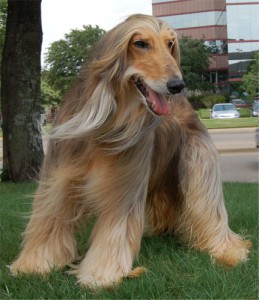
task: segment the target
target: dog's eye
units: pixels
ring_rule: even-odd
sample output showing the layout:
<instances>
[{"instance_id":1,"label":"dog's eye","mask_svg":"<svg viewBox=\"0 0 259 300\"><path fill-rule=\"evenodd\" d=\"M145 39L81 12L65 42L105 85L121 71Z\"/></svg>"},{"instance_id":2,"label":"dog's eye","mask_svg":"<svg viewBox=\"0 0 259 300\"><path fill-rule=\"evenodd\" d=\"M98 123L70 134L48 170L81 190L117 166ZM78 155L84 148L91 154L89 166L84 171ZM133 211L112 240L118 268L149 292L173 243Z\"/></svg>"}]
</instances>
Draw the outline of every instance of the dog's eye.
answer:
<instances>
[{"instance_id":1,"label":"dog's eye","mask_svg":"<svg viewBox=\"0 0 259 300\"><path fill-rule=\"evenodd\" d=\"M149 47L149 44L147 42L140 40L136 41L135 40L134 44L137 48L146 49L150 48Z\"/></svg>"},{"instance_id":2,"label":"dog's eye","mask_svg":"<svg viewBox=\"0 0 259 300\"><path fill-rule=\"evenodd\" d=\"M174 45L174 41L169 41L168 44L168 48L171 50L172 49Z\"/></svg>"}]
</instances>

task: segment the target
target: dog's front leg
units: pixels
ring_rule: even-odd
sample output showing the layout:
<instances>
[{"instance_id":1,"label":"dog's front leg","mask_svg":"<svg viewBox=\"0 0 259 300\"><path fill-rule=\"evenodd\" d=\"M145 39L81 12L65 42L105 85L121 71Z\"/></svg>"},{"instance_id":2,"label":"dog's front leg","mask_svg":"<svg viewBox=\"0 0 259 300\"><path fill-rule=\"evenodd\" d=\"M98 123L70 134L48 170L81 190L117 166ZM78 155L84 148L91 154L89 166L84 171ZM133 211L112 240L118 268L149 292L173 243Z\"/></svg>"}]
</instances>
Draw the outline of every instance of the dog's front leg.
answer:
<instances>
[{"instance_id":1,"label":"dog's front leg","mask_svg":"<svg viewBox=\"0 0 259 300\"><path fill-rule=\"evenodd\" d=\"M250 241L246 241L236 234L229 228L227 212L225 206L219 167L219 160L217 151L210 138L207 134L204 128L204 132L198 131L190 133L182 148L179 168L180 180L180 184L183 195L183 201L182 212L178 227L178 231L187 244L191 244L198 249L209 252L218 262L225 265L232 266L246 260L251 245Z\"/></svg>"},{"instance_id":2,"label":"dog's front leg","mask_svg":"<svg viewBox=\"0 0 259 300\"><path fill-rule=\"evenodd\" d=\"M78 278L79 283L92 288L110 286L121 281L123 277L136 277L145 270L142 268L137 268L132 270L133 261L139 250L144 226L144 216L150 168L150 164L152 145L143 143L140 147L136 147L120 157L107 158L100 162L95 166L94 171L87 184L87 203L96 210L99 211L97 220L91 235L89 249L83 261L75 272Z\"/></svg>"},{"instance_id":3,"label":"dog's front leg","mask_svg":"<svg viewBox=\"0 0 259 300\"><path fill-rule=\"evenodd\" d=\"M70 179L66 178L71 174L65 172L56 172L56 176L50 177L48 183L41 182L37 190L34 201L32 214L24 235L23 249L18 257L12 264L10 268L13 275L21 273L35 273L44 274L49 272L53 268L60 268L65 266L75 260L76 256L76 241L74 236L74 232L76 224L74 220L77 205L73 198L65 191ZM63 173L67 176L59 176Z\"/></svg>"},{"instance_id":4,"label":"dog's front leg","mask_svg":"<svg viewBox=\"0 0 259 300\"><path fill-rule=\"evenodd\" d=\"M84 259L77 270L77 275L79 283L91 288L111 286L120 282L123 277L136 277L144 271L144 268L136 268L136 270L132 270L132 265L134 258L139 251L143 228L143 208L139 207L135 208L127 215L118 215L117 213L108 215L101 215L97 221L94 228L91 239L91 245Z\"/></svg>"}]
</instances>

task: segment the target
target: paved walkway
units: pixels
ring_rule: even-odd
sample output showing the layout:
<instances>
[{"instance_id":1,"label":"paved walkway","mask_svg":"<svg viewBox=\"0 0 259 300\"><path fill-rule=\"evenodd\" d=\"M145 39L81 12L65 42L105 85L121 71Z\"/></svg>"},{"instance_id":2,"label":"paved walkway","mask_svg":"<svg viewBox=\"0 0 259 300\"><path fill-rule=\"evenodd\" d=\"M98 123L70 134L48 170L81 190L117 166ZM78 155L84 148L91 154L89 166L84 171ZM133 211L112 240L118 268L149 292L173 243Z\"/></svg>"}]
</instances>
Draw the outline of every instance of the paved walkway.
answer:
<instances>
[{"instance_id":1,"label":"paved walkway","mask_svg":"<svg viewBox=\"0 0 259 300\"><path fill-rule=\"evenodd\" d=\"M224 181L235 181L258 182L258 163L259 159L258 155L259 151L256 147L255 136L256 128L241 128L237 129L214 129L209 131L216 146L220 154L221 158L221 162L222 176ZM0 138L0 169L2 166L2 138ZM47 146L47 139L43 138L44 150ZM250 170L244 169L249 165ZM235 166L235 170L232 170L233 165ZM253 179L248 179L251 177Z\"/></svg>"},{"instance_id":2,"label":"paved walkway","mask_svg":"<svg viewBox=\"0 0 259 300\"><path fill-rule=\"evenodd\" d=\"M220 153L243 152L252 152L256 151L255 140L255 134L256 128L237 128L235 129L210 129L209 132L212 137L215 144L217 148ZM2 143L2 139L0 136L0 167L2 164L2 154L3 148ZM45 150L47 145L47 140L43 138L44 146Z\"/></svg>"},{"instance_id":3,"label":"paved walkway","mask_svg":"<svg viewBox=\"0 0 259 300\"><path fill-rule=\"evenodd\" d=\"M208 130L217 148L220 153L234 153L239 152L237 153L248 152L257 152L256 143L256 128L237 128L233 129L214 129Z\"/></svg>"}]
</instances>

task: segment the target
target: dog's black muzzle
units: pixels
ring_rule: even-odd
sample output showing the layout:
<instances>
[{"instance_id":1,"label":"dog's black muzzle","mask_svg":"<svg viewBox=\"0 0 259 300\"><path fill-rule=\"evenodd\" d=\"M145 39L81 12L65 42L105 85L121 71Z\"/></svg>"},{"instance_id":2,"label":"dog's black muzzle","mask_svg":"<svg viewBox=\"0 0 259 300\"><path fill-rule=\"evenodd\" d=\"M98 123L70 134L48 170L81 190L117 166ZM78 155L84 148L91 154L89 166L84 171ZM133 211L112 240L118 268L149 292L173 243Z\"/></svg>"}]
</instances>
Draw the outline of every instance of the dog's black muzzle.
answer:
<instances>
[{"instance_id":1,"label":"dog's black muzzle","mask_svg":"<svg viewBox=\"0 0 259 300\"><path fill-rule=\"evenodd\" d=\"M179 93L185 88L185 84L183 80L171 80L167 82L167 87L170 93L174 95L174 94L178 94Z\"/></svg>"}]
</instances>

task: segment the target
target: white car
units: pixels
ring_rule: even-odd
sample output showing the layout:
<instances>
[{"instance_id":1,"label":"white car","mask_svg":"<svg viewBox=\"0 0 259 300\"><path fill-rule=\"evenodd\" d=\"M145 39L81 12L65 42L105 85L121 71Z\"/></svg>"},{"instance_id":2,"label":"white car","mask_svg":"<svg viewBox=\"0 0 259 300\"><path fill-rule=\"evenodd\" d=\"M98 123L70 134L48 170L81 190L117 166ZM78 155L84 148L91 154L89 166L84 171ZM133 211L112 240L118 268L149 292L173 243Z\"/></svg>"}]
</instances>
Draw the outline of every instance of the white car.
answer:
<instances>
[{"instance_id":1,"label":"white car","mask_svg":"<svg viewBox=\"0 0 259 300\"><path fill-rule=\"evenodd\" d=\"M251 112L251 116L254 117L259 117L259 102L255 102L252 107Z\"/></svg>"},{"instance_id":2,"label":"white car","mask_svg":"<svg viewBox=\"0 0 259 300\"><path fill-rule=\"evenodd\" d=\"M220 104L215 104L212 109L211 112L211 118L216 119L223 119L234 118L238 118L240 117L240 113L239 113L237 108L233 104L229 103L222 103Z\"/></svg>"}]
</instances>

